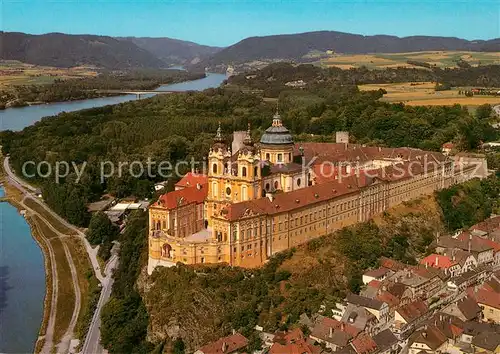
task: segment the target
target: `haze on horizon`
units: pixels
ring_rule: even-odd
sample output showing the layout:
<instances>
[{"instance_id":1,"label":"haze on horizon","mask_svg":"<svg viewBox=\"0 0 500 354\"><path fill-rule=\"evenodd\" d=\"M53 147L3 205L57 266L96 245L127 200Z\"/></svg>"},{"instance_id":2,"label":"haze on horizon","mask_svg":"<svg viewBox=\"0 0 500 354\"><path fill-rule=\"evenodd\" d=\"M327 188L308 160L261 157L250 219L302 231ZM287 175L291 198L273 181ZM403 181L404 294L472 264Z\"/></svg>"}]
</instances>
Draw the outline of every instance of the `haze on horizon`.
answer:
<instances>
[{"instance_id":1,"label":"haze on horizon","mask_svg":"<svg viewBox=\"0 0 500 354\"><path fill-rule=\"evenodd\" d=\"M383 34L400 36L423 35L458 37L470 40L500 38L500 2L489 0L394 0L390 1L370 0L277 1L265 0L242 0L238 2L207 0L138 1L87 0L83 1L75 0L46 2L41 0L4 0L0 5L1 30L39 34L51 32L59 32L73 34L94 34L115 36L168 37L214 46L228 46L248 37L325 30L329 30L369 35Z\"/></svg>"}]
</instances>

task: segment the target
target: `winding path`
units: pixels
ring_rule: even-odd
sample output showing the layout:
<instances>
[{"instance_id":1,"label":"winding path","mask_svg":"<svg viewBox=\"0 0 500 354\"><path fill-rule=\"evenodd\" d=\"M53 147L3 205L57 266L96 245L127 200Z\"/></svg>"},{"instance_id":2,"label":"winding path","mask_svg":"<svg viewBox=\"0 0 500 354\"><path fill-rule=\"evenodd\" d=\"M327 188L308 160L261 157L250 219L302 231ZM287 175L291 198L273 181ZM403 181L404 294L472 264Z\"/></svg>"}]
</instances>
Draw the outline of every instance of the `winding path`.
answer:
<instances>
[{"instance_id":1,"label":"winding path","mask_svg":"<svg viewBox=\"0 0 500 354\"><path fill-rule=\"evenodd\" d=\"M41 351L43 353L50 353L52 346L53 336L55 323L57 306L58 286L58 280L55 257L54 252L49 240L43 236L39 229L39 235L41 239L45 244L48 251L48 255L50 259L50 263L52 276L52 288L50 310L46 329L45 334L42 338L44 339L44 344ZM26 209L26 206L21 201L21 206ZM38 227L35 222L35 227L38 228Z\"/></svg>"},{"instance_id":2,"label":"winding path","mask_svg":"<svg viewBox=\"0 0 500 354\"><path fill-rule=\"evenodd\" d=\"M67 245L64 241L62 241L63 247L67 258L69 262L70 269L72 276L75 295L75 304L71 320L66 332L63 336L60 343L57 346L57 353L65 353L69 351L70 343L73 336L74 329L76 325L80 311L81 307L81 291L79 285L78 276L71 254Z\"/></svg>"},{"instance_id":3,"label":"winding path","mask_svg":"<svg viewBox=\"0 0 500 354\"><path fill-rule=\"evenodd\" d=\"M53 217L66 227L74 232L78 238L82 240L91 263L96 277L102 286L101 294L88 331L83 347L82 353L90 353L95 354L104 352L100 342L100 314L103 306L108 301L111 294L113 279L112 274L118 263L118 256L116 250L118 243L113 247L114 251L104 270L105 277L101 274L101 270L97 258L98 247L92 248L82 231L62 218L54 212L44 203L32 195L37 189L17 177L11 169L9 163L9 157L5 157L3 165L4 169L7 174L9 181L25 195L20 205L32 214L37 215L60 239L70 236L60 232L56 229L41 215L24 204L24 200L28 198L33 200L42 207ZM68 353L70 344L78 318L81 307L81 294L78 279L78 275L70 252L66 244L62 242L67 260L71 271L73 286L75 294L75 303L70 323L60 343L57 344L57 353ZM53 249L48 238L41 237L47 245L51 262L53 285L51 300L51 308L47 327L45 335L45 341L41 353L51 353L54 346L53 341L53 335L56 317L58 288L57 285L58 281L56 263Z\"/></svg>"}]
</instances>

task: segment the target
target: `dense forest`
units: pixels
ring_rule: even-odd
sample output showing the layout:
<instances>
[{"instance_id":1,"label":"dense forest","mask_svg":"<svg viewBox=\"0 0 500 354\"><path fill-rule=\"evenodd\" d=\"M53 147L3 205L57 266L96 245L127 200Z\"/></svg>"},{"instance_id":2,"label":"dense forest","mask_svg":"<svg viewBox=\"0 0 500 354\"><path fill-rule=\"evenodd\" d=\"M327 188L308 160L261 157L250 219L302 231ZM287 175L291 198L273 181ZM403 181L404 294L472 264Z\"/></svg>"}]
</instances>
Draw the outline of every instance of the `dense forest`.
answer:
<instances>
[{"instance_id":1,"label":"dense forest","mask_svg":"<svg viewBox=\"0 0 500 354\"><path fill-rule=\"evenodd\" d=\"M458 38L448 37L422 36L399 37L384 35L367 36L363 35L332 31L317 31L301 33L264 36L246 38L239 42L220 51L208 59L201 62L198 67L213 67L221 65L235 64L268 59L303 61L305 56L312 51L324 52L331 50L337 53L354 54L379 53L399 53L421 51L485 51L494 52L500 50L500 39L494 39L485 41L481 40L470 41Z\"/></svg>"},{"instance_id":2,"label":"dense forest","mask_svg":"<svg viewBox=\"0 0 500 354\"><path fill-rule=\"evenodd\" d=\"M495 176L490 178L482 180L475 179L464 183L452 186L450 188L437 192L437 199L442 210L446 227L449 231L453 231L463 228L467 228L489 217L492 213L497 214L500 212L500 206L498 197L500 194L500 180Z\"/></svg>"},{"instance_id":3,"label":"dense forest","mask_svg":"<svg viewBox=\"0 0 500 354\"><path fill-rule=\"evenodd\" d=\"M139 47L144 49L151 53L168 65L185 65L194 64L205 58L209 57L223 48L203 45L191 42L165 37L154 38L148 37L122 37L118 39L131 41Z\"/></svg>"},{"instance_id":4,"label":"dense forest","mask_svg":"<svg viewBox=\"0 0 500 354\"><path fill-rule=\"evenodd\" d=\"M68 79L66 80L56 79L53 83L45 85L19 85L11 87L5 90L0 90L0 108L24 106L30 103L44 103L85 99L116 95L112 93L102 93L95 90L151 90L163 84L167 84L203 78L205 73L192 73L180 70L168 70L136 69L136 70L117 72L104 72L95 77L90 77L78 79Z\"/></svg>"},{"instance_id":5,"label":"dense forest","mask_svg":"<svg viewBox=\"0 0 500 354\"><path fill-rule=\"evenodd\" d=\"M360 291L362 271L377 266L380 256L387 256L413 265L421 254L426 254L436 232L466 226L490 214L495 207L500 187L495 176L486 181L472 181L438 193L437 202L424 198L404 204L408 212L385 213L377 220L346 228L275 256L262 268L250 270L221 265L192 267L180 266L156 270L148 283L139 277L147 255L147 218L145 213L137 212L129 217L124 234L119 235L99 213L91 219L85 204L100 198L104 192L120 197L152 197L154 182L166 179L152 166L153 177L144 172L132 177L128 170L101 180L101 162L132 162L193 160L202 162L208 151L219 122L226 137L234 130L244 130L250 122L255 140L270 126L277 105L265 101L262 97L232 89L219 88L204 91L158 96L144 100L62 114L44 119L20 132L5 131L0 133L3 154L9 154L15 171L22 171L25 161L48 162L38 173L33 166L27 166L26 173L36 175L29 181L41 187L45 201L58 213L76 225L90 226L87 236L92 243L104 245L117 238L121 243L119 267L116 272L112 296L102 312L102 344L112 353L169 352L184 346L189 350L228 333L235 329L250 337L251 349L261 345L250 329L259 324L269 331L296 326L300 315L316 313L323 304L328 312L347 291ZM410 146L438 151L444 142L453 141L459 150L476 150L481 142L498 139L498 133L489 123L492 107L482 106L472 116L464 106L415 107L380 102L383 91L360 92L356 86L315 75L313 82L304 90L278 88L279 108L285 125L291 129L297 141L332 141L335 131L349 130L353 142L391 147ZM58 161L74 162L82 175L72 171L57 182L53 174L48 178L41 177L49 167L54 170ZM283 76L282 82L294 80L293 72Z\"/></svg>"},{"instance_id":6,"label":"dense forest","mask_svg":"<svg viewBox=\"0 0 500 354\"><path fill-rule=\"evenodd\" d=\"M137 289L136 283L147 255L147 214L141 211L137 211L129 216L126 230L120 237L120 248L119 253L120 261L113 275L115 281L113 285L111 297L104 307L101 316L101 344L112 353L149 353L153 348L146 340L148 324L148 315L142 299Z\"/></svg>"},{"instance_id":7,"label":"dense forest","mask_svg":"<svg viewBox=\"0 0 500 354\"><path fill-rule=\"evenodd\" d=\"M88 202L99 199L105 191L118 197L133 196L140 198L151 196L153 183L167 178L157 173L158 164L152 167L154 177L132 170L137 178L131 176L126 167L121 176L117 173L101 182L101 161L114 163L139 161L146 165L148 157L154 162L191 160L202 161L207 154L219 121L227 135L236 130L246 130L247 122L251 124L256 140L270 124L275 106L254 95L218 88L199 93L193 92L174 95L163 95L144 100L69 113L64 113L52 118L46 118L20 132L3 131L0 135L3 153L9 153L14 169L20 172L25 161L48 161L53 170L59 160L85 167L78 184L76 172L71 173L58 184L51 178L41 178L33 166L28 166L26 173L36 175L32 181L42 187L44 198L55 211L77 225L87 225L90 219L85 206ZM314 140L331 141L335 131L350 131L352 142L393 147L408 146L438 151L443 143L453 140L460 150L475 150L482 141L497 140L497 132L483 115L472 116L465 107L456 106L413 107L379 102L382 91L359 92L356 86L344 85L319 80L307 90L283 90L280 94L280 110L285 125L292 130L298 140ZM190 169L187 165L181 173Z\"/></svg>"},{"instance_id":8,"label":"dense forest","mask_svg":"<svg viewBox=\"0 0 500 354\"><path fill-rule=\"evenodd\" d=\"M142 68L161 68L166 64L149 52L130 41L125 41L107 36L89 35L72 35L60 33L51 33L39 35L35 35L17 32L6 32L0 31L0 40L1 46L0 59L11 60L16 60L27 63L46 66L63 67L71 67L83 65L89 65L102 68L115 69Z\"/></svg>"},{"instance_id":9,"label":"dense forest","mask_svg":"<svg viewBox=\"0 0 500 354\"><path fill-rule=\"evenodd\" d=\"M345 70L334 67L324 69L310 64L294 65L290 63L275 63L257 71L231 76L228 80L229 84L244 88L263 91L263 95L267 97L277 97L286 87L285 83L300 80L305 82L308 88L327 83L343 85L408 82L422 82L433 81L449 87L463 86L500 87L500 65L492 65L451 69L432 68L428 70L420 68L388 68L377 70L370 70L364 67Z\"/></svg>"}]
</instances>

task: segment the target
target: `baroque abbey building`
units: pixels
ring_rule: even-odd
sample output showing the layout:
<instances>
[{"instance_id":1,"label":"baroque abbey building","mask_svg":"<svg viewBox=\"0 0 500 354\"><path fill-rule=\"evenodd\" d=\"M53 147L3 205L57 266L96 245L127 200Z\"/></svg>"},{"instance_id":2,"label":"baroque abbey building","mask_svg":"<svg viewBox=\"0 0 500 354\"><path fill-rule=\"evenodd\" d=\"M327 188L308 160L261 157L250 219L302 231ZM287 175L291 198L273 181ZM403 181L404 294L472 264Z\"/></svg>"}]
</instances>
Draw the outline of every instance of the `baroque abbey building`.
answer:
<instances>
[{"instance_id":1,"label":"baroque abbey building","mask_svg":"<svg viewBox=\"0 0 500 354\"><path fill-rule=\"evenodd\" d=\"M234 132L231 146L225 142L219 125L208 159L208 171L207 175L188 173L176 186L176 190L165 194L149 207L149 274L158 266L174 266L178 261L186 264L209 263L225 263L236 266L251 267L260 266L274 254L355 223L365 221L395 205L475 177L484 178L488 173L485 159L480 156L458 155L453 158L440 153L410 148L393 148L369 147L349 143L348 132L336 132L336 143L294 143L292 136L277 113L274 117L272 126L267 129L257 145L252 140L249 132Z\"/></svg>"}]
</instances>

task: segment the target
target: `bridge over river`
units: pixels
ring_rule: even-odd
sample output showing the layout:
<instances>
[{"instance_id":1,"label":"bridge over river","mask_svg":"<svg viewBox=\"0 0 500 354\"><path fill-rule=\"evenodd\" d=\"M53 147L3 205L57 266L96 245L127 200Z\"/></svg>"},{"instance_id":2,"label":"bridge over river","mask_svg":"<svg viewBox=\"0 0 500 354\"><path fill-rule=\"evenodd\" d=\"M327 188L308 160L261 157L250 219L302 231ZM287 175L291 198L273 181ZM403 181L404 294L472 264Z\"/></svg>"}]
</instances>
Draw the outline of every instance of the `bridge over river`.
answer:
<instances>
[{"instance_id":1,"label":"bridge over river","mask_svg":"<svg viewBox=\"0 0 500 354\"><path fill-rule=\"evenodd\" d=\"M119 94L123 94L123 95L127 94L136 95L138 99L139 97L140 99L142 95L155 94L165 94L178 93L182 93L182 91L164 90L92 90L99 93Z\"/></svg>"}]
</instances>

